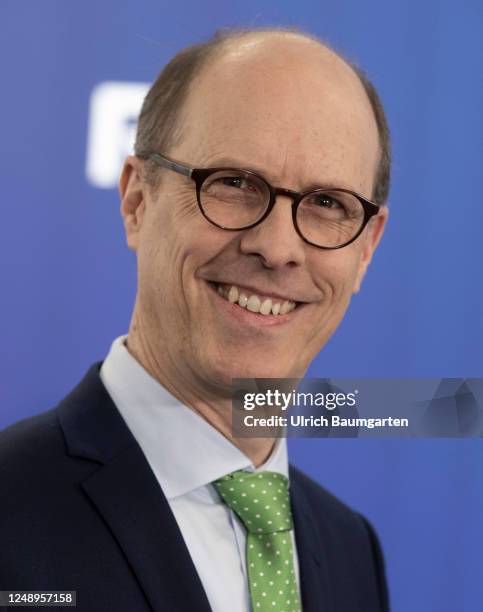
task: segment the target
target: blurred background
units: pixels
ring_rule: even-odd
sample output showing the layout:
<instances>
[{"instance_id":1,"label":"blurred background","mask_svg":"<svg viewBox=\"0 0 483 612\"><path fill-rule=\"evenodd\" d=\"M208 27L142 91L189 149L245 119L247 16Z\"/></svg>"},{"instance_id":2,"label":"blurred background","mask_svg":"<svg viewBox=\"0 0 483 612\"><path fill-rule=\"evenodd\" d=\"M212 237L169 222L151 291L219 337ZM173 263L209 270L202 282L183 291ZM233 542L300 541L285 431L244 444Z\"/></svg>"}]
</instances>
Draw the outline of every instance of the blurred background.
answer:
<instances>
[{"instance_id":1,"label":"blurred background","mask_svg":"<svg viewBox=\"0 0 483 612\"><path fill-rule=\"evenodd\" d=\"M366 70L381 94L392 130L394 159L389 225L365 281L339 330L314 362L308 374L315 377L482 377L483 353L482 278L483 6L481 2L353 0L288 2L283 0L178 2L114 0L71 2L51 0L1 0L0 57L2 68L0 174L4 216L0 244L2 268L0 383L0 427L51 407L78 382L92 362L104 358L114 337L126 332L135 293L135 257L125 246L116 183L122 159L130 150L137 113L147 85L181 47L207 38L215 29L232 26L297 26L319 35ZM290 441L292 461L372 521L383 543L394 612L482 611L483 449L481 440L356 440L299 439Z\"/></svg>"}]
</instances>

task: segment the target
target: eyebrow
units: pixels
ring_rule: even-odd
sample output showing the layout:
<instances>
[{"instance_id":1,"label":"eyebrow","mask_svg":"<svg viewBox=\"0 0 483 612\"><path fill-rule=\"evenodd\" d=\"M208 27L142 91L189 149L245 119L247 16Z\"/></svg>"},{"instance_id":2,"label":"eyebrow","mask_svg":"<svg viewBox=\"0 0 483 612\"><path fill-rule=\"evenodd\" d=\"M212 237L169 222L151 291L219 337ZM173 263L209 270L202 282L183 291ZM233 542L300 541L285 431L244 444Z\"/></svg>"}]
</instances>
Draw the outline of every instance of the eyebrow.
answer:
<instances>
[{"instance_id":1,"label":"eyebrow","mask_svg":"<svg viewBox=\"0 0 483 612\"><path fill-rule=\"evenodd\" d=\"M252 163L244 163L241 161L231 157L220 157L214 163L210 163L210 167L221 167L245 170L248 170L257 174L269 181L274 186L282 186L283 180L279 175L270 174L270 172ZM320 181L312 181L301 189L298 191L309 191L317 189L332 189L341 188L352 189L349 187L345 187L339 184L335 181Z\"/></svg>"}]
</instances>

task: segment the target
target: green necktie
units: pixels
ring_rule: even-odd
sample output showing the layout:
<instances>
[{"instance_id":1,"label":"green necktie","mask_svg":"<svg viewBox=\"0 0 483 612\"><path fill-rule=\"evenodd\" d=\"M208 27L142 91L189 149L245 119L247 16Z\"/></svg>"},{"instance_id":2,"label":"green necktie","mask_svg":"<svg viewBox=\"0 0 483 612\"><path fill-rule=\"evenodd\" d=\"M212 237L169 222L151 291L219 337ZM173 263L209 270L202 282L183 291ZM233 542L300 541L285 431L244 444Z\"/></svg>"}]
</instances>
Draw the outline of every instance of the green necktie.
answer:
<instances>
[{"instance_id":1,"label":"green necktie","mask_svg":"<svg viewBox=\"0 0 483 612\"><path fill-rule=\"evenodd\" d=\"M301 604L294 569L291 531L293 527L287 477L274 472L248 472L240 470L224 476L213 483L221 497L225 502L240 518L247 530L246 557L252 608L254 612L301 612Z\"/></svg>"}]
</instances>

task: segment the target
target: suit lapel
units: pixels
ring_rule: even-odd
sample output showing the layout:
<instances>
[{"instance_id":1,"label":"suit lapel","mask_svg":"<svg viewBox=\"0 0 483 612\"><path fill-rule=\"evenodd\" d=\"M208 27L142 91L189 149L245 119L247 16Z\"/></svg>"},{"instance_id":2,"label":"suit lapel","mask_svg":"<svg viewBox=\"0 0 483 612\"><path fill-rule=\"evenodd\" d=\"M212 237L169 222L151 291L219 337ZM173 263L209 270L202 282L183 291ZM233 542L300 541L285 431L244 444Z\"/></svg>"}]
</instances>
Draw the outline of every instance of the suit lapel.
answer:
<instances>
[{"instance_id":1,"label":"suit lapel","mask_svg":"<svg viewBox=\"0 0 483 612\"><path fill-rule=\"evenodd\" d=\"M320 534L319 523L316 522L316 518L295 470L290 465L290 491L297 551L299 563L300 584L302 599L302 608L304 612L334 612L333 604L331 595L328 564Z\"/></svg>"},{"instance_id":2,"label":"suit lapel","mask_svg":"<svg viewBox=\"0 0 483 612\"><path fill-rule=\"evenodd\" d=\"M210 607L202 585L174 516L164 495L141 450L101 382L98 372L100 364L94 364L78 387L58 406L57 414L66 439L68 454L93 460L97 463L96 470L80 485L105 521L124 553L154 612L163 612L168 609L183 612L210 612Z\"/></svg>"}]
</instances>

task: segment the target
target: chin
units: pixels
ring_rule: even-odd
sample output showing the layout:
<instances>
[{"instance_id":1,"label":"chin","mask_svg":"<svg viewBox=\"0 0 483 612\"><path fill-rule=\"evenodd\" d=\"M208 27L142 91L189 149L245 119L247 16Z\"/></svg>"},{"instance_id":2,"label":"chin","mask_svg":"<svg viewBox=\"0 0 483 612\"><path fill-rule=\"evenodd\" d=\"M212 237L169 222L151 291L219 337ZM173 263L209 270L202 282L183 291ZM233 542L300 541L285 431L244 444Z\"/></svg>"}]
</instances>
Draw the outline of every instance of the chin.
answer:
<instances>
[{"instance_id":1,"label":"chin","mask_svg":"<svg viewBox=\"0 0 483 612\"><path fill-rule=\"evenodd\" d=\"M287 364L280 364L279 356L272 356L251 361L236 359L231 360L227 355L222 363L218 363L213 369L213 379L219 381L220 385L231 387L232 379L274 378L298 378L303 376L303 374L296 375L294 367Z\"/></svg>"}]
</instances>

